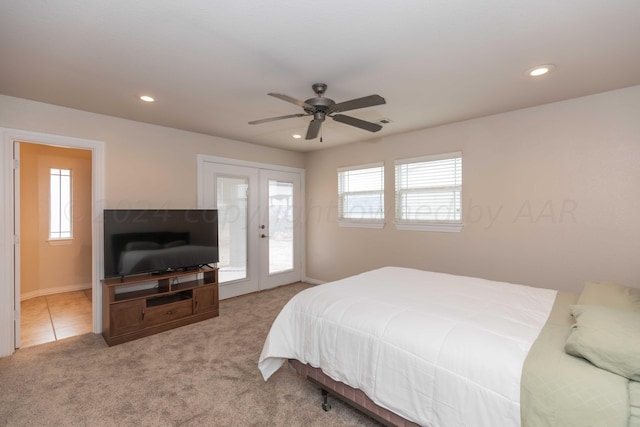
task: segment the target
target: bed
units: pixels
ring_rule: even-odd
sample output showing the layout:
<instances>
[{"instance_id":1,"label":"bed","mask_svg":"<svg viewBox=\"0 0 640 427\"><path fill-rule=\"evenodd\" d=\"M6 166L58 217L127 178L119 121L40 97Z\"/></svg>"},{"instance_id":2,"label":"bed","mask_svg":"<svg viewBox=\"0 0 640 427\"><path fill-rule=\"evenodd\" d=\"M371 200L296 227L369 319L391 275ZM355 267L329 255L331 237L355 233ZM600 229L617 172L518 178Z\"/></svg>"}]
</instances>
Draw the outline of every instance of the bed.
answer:
<instances>
[{"instance_id":1,"label":"bed","mask_svg":"<svg viewBox=\"0 0 640 427\"><path fill-rule=\"evenodd\" d=\"M323 391L338 395L388 425L455 426L640 426L640 316L640 291L618 285L593 284L580 295L495 281L396 267L385 267L345 279L309 288L293 297L276 318L264 344L258 365L265 381L287 361L299 372L319 384ZM603 317L614 317L615 338L607 331L592 338L592 323L603 324ZM609 307L599 305L611 294Z\"/></svg>"}]
</instances>

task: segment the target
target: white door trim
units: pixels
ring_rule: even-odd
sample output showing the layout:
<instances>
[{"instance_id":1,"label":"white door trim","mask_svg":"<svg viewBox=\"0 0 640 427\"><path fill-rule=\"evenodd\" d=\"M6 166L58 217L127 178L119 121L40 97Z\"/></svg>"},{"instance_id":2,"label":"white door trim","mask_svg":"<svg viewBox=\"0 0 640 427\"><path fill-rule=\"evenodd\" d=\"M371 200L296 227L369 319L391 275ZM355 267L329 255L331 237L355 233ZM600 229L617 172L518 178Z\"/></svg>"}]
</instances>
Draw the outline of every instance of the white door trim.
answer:
<instances>
[{"instance_id":1,"label":"white door trim","mask_svg":"<svg viewBox=\"0 0 640 427\"><path fill-rule=\"evenodd\" d=\"M14 142L26 142L92 150L92 299L93 322L92 327L94 333L100 333L102 329L102 311L101 306L102 294L100 285L103 272L103 242L102 215L104 204L104 142L100 141L8 128L0 128L0 133L4 146L0 151L0 161L4 171L0 177L0 200L4 200L4 209L0 210L0 271L0 357L9 356L14 352L16 343L15 328L16 312L14 307L19 304L19 285L16 281L14 269L15 262L14 249L14 224L15 206L19 200L19 195L15 195L13 172L13 150Z\"/></svg>"}]
</instances>

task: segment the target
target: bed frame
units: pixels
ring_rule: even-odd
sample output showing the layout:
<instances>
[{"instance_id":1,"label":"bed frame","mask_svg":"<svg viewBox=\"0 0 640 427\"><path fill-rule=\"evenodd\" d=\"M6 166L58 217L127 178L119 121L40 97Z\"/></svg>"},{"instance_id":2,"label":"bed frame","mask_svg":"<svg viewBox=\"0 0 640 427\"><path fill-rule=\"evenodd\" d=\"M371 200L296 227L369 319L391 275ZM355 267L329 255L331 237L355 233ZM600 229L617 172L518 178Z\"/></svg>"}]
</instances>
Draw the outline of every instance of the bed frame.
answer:
<instances>
[{"instance_id":1,"label":"bed frame","mask_svg":"<svg viewBox=\"0 0 640 427\"><path fill-rule=\"evenodd\" d=\"M334 396L357 409L386 426L405 427L419 427L419 425L408 420L388 410L377 405L359 389L355 389L343 383L334 380L323 373L321 369L312 367L297 360L293 359L289 359L289 365L300 375L321 388L323 400L322 407L326 412L332 408L327 399L329 394Z\"/></svg>"}]
</instances>

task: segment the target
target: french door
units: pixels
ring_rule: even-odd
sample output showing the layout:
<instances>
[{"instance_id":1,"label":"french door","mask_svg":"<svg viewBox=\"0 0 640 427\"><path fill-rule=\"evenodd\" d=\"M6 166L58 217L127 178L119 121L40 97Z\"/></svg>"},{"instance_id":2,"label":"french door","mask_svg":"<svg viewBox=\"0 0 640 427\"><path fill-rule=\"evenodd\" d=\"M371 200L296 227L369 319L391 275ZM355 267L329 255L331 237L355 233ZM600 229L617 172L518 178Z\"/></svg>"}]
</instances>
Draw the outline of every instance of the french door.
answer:
<instances>
[{"instance_id":1,"label":"french door","mask_svg":"<svg viewBox=\"0 0 640 427\"><path fill-rule=\"evenodd\" d=\"M303 207L301 189L302 171L269 169L267 165L230 161L200 155L198 164L199 174L199 207L218 209L220 261L218 265L219 273L220 299L227 298L298 281L302 278L303 239L302 230Z\"/></svg>"},{"instance_id":2,"label":"french door","mask_svg":"<svg viewBox=\"0 0 640 427\"><path fill-rule=\"evenodd\" d=\"M260 225L259 262L261 289L266 289L288 283L292 283L301 280L301 261L300 247L302 208L302 204L300 200L300 174L288 172L261 169L259 174L260 182L260 202L262 209L260 215Z\"/></svg>"}]
</instances>

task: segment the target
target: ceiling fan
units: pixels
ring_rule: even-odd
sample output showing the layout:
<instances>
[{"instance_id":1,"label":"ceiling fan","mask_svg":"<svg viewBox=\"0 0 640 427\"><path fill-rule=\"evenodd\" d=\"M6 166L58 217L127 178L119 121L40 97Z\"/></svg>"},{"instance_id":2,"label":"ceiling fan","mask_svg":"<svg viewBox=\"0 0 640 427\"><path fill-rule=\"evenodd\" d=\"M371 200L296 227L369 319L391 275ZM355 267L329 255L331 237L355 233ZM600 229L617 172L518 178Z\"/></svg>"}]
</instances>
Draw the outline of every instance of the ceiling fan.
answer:
<instances>
[{"instance_id":1,"label":"ceiling fan","mask_svg":"<svg viewBox=\"0 0 640 427\"><path fill-rule=\"evenodd\" d=\"M308 128L306 136L307 140L314 139L318 136L321 125L327 116L338 122L357 127L372 132L376 132L383 128L381 125L338 113L387 103L384 98L378 95L372 95L337 103L331 99L322 96L327 89L327 85L323 83L316 83L311 86L317 96L303 101L296 99L284 94L274 93L267 93L269 95L302 107L305 112L301 113L275 117L252 121L248 124L259 124L289 118L307 116L313 116Z\"/></svg>"}]
</instances>

